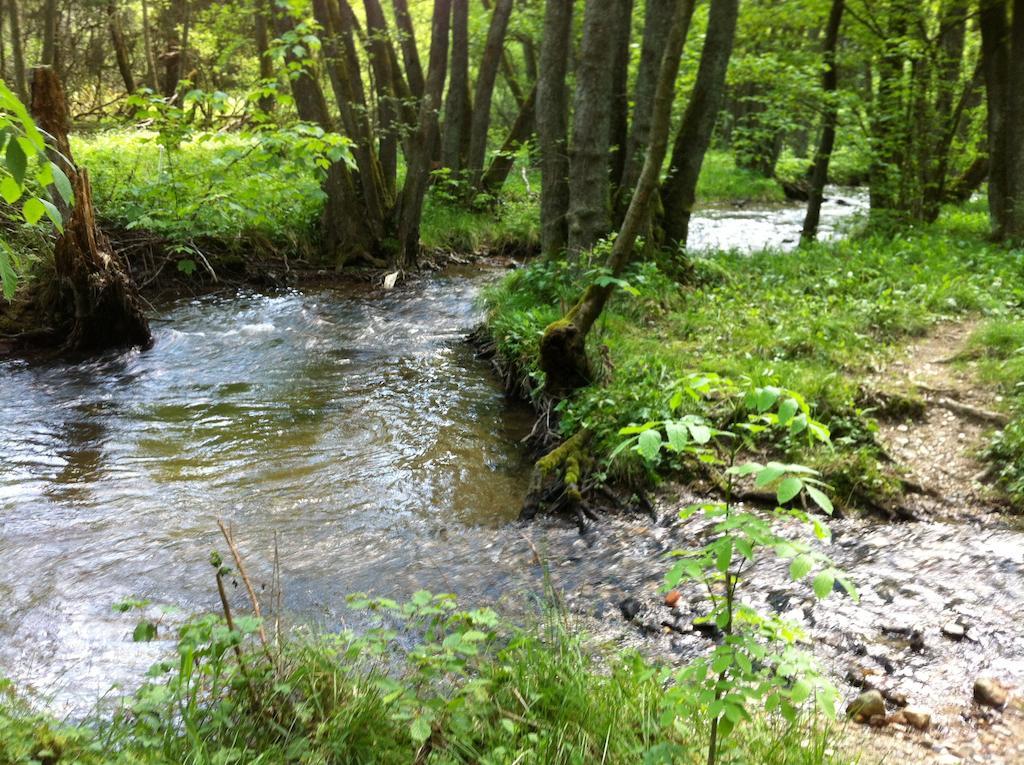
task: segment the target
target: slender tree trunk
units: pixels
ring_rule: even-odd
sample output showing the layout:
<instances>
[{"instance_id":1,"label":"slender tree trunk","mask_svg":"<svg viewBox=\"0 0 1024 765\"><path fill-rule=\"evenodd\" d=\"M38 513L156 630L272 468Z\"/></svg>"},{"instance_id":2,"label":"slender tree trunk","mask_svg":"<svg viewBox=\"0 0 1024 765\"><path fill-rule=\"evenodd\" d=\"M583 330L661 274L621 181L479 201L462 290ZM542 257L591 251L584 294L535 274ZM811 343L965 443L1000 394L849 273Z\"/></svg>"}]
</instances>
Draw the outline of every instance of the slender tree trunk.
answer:
<instances>
[{"instance_id":1,"label":"slender tree trunk","mask_svg":"<svg viewBox=\"0 0 1024 765\"><path fill-rule=\"evenodd\" d=\"M612 69L612 107L609 140L610 145L609 164L610 178L613 185L613 195L617 195L619 190L617 185L623 176L626 156L629 127L629 111L630 95L628 91L629 79L629 66L631 55L631 46L633 0L626 0L617 5L616 10L621 16L614 20L617 36L613 42L614 58ZM632 188L625 193L632 194Z\"/></svg>"},{"instance_id":2,"label":"slender tree trunk","mask_svg":"<svg viewBox=\"0 0 1024 765\"><path fill-rule=\"evenodd\" d=\"M144 48L144 52L146 60L146 79L149 86L155 93L159 91L159 86L157 74L157 68L153 50L151 31L149 21L149 5L148 0L141 0L142 12L142 25Z\"/></svg>"},{"instance_id":3,"label":"slender tree trunk","mask_svg":"<svg viewBox=\"0 0 1024 765\"><path fill-rule=\"evenodd\" d=\"M1004 126L1007 131L1006 144L1009 148L1008 179L1008 191L1009 199L1006 232L1007 238L1014 242L1024 242L1024 0L1013 0L1012 21L1010 32L1009 78L1007 85L1007 119Z\"/></svg>"},{"instance_id":4,"label":"slender tree trunk","mask_svg":"<svg viewBox=\"0 0 1024 765\"><path fill-rule=\"evenodd\" d=\"M469 85L469 49L468 20L469 9L468 0L452 0L453 4L451 62L449 83L444 112L445 116L442 150L442 165L451 171L453 177L458 178L463 167L463 156L465 129L469 115L468 91Z\"/></svg>"},{"instance_id":5,"label":"slender tree trunk","mask_svg":"<svg viewBox=\"0 0 1024 765\"><path fill-rule=\"evenodd\" d=\"M489 167L483 178L481 185L483 191L493 197L497 197L509 174L514 164L516 155L520 148L531 136L535 121L535 109L537 88L535 84L528 95L515 120L503 145L493 158Z\"/></svg>"},{"instance_id":6,"label":"slender tree trunk","mask_svg":"<svg viewBox=\"0 0 1024 765\"><path fill-rule=\"evenodd\" d=\"M838 104L835 99L838 86L838 73L836 65L836 54L844 5L844 0L832 0L823 43L823 60L822 89L825 96L820 138L811 175L808 205L801 236L803 241L812 241L816 238L824 189L828 176L828 170L832 151L834 147L838 117Z\"/></svg>"},{"instance_id":7,"label":"slender tree trunk","mask_svg":"<svg viewBox=\"0 0 1024 765\"><path fill-rule=\"evenodd\" d=\"M569 218L568 249L574 253L587 250L609 232L611 226L609 166L608 161L612 103L613 71L616 54L615 45L621 38L617 25L622 19L621 6L630 0L591 0L586 5L579 62L577 67L572 139L570 151L569 184Z\"/></svg>"},{"instance_id":8,"label":"slender tree trunk","mask_svg":"<svg viewBox=\"0 0 1024 765\"><path fill-rule=\"evenodd\" d=\"M265 83L273 79L274 75L273 64L269 52L270 47L268 26L271 10L267 4L273 0L255 0L254 11L254 37L259 63L260 80ZM269 113L274 109L275 103L273 96L261 96L258 100L258 108L265 113Z\"/></svg>"},{"instance_id":9,"label":"slender tree trunk","mask_svg":"<svg viewBox=\"0 0 1024 765\"><path fill-rule=\"evenodd\" d=\"M50 135L54 144L50 161L59 162L72 184L75 204L65 217L63 229L54 246L54 264L58 285L60 309L68 315L69 327L64 349L71 351L95 351L113 347L136 346L147 348L152 345L152 336L134 283L126 266L96 224L92 206L91 189L86 171L74 165L67 135L69 121L63 89L56 73L51 67L38 67L32 70L31 110L40 128Z\"/></svg>"},{"instance_id":10,"label":"slender tree trunk","mask_svg":"<svg viewBox=\"0 0 1024 765\"><path fill-rule=\"evenodd\" d=\"M545 12L538 78L537 111L537 126L541 172L541 235L542 253L546 256L553 256L565 249L568 240L569 170L568 147L568 98L566 84L569 58L572 45L572 23L573 3L566 0L546 0Z\"/></svg>"},{"instance_id":11,"label":"slender tree trunk","mask_svg":"<svg viewBox=\"0 0 1024 765\"><path fill-rule=\"evenodd\" d=\"M106 7L109 28L112 44L114 48L117 66L128 94L134 93L136 88L134 77L131 68L128 51L121 27L118 9L115 0L109 0Z\"/></svg>"},{"instance_id":12,"label":"slender tree trunk","mask_svg":"<svg viewBox=\"0 0 1024 765\"><path fill-rule=\"evenodd\" d=\"M23 103L28 103L28 93L26 79L25 61L23 50L23 42L20 23L20 13L18 0L7 0L11 31L11 42L15 91Z\"/></svg>"},{"instance_id":13,"label":"slender tree trunk","mask_svg":"<svg viewBox=\"0 0 1024 765\"><path fill-rule=\"evenodd\" d=\"M901 171L909 157L907 119L905 98L903 38L907 30L907 11L898 3L887 25L887 34L877 68L877 94L873 105L872 124L873 161L870 171L870 206L872 211L896 211L900 209Z\"/></svg>"},{"instance_id":14,"label":"slender tree trunk","mask_svg":"<svg viewBox=\"0 0 1024 765\"><path fill-rule=\"evenodd\" d=\"M665 22L676 0L647 0L642 44L633 97L633 113L622 176L618 181L617 218L621 222L642 168L649 136L654 99L661 60L664 54L669 28ZM695 0L689 0L683 8L685 28L684 37L688 32L695 5Z\"/></svg>"},{"instance_id":15,"label":"slender tree trunk","mask_svg":"<svg viewBox=\"0 0 1024 765\"><path fill-rule=\"evenodd\" d=\"M43 13L43 25L42 50L40 63L45 66L54 66L56 62L56 46L58 11L57 0L44 0Z\"/></svg>"},{"instance_id":16,"label":"slender tree trunk","mask_svg":"<svg viewBox=\"0 0 1024 765\"><path fill-rule=\"evenodd\" d=\"M389 192L393 195L397 179L398 123L397 96L394 89L395 74L392 70L392 60L390 52L390 37L384 13L379 0L364 0L369 44L369 59L373 70L377 96L378 132L378 156Z\"/></svg>"},{"instance_id":17,"label":"slender tree trunk","mask_svg":"<svg viewBox=\"0 0 1024 765\"><path fill-rule=\"evenodd\" d=\"M638 182L607 261L606 270L616 277L620 276L632 258L637 238L649 217L652 201L655 196L668 143L675 82L688 25L687 0L676 0L672 12L670 28L659 70L658 82L654 98L647 153ZM615 285L610 283L603 286L591 285L567 315L547 328L540 343L540 365L546 376L546 389L553 394L562 394L589 383L591 376L586 355L586 338L612 294Z\"/></svg>"},{"instance_id":18,"label":"slender tree trunk","mask_svg":"<svg viewBox=\"0 0 1024 765\"><path fill-rule=\"evenodd\" d=\"M411 151L407 161L407 172L399 207L397 239L399 244L398 265L408 267L415 265L418 259L419 247L419 230L424 199L429 178L431 154L437 138L438 126L436 113L442 102L447 65L449 32L451 16L451 0L435 0L432 19L432 29L427 78L424 84L424 92L420 107L419 128L409 142Z\"/></svg>"},{"instance_id":19,"label":"slender tree trunk","mask_svg":"<svg viewBox=\"0 0 1024 765\"><path fill-rule=\"evenodd\" d=\"M475 188L479 188L485 159L490 121L491 103L502 56L504 41L513 5L513 0L497 0L491 19L484 51L479 66L473 103L467 162L467 167L471 184Z\"/></svg>"},{"instance_id":20,"label":"slender tree trunk","mask_svg":"<svg viewBox=\"0 0 1024 765\"><path fill-rule=\"evenodd\" d=\"M184 17L182 30L180 54L179 59L179 74L188 80L190 72L188 67L189 43L191 24L191 0L181 0Z\"/></svg>"},{"instance_id":21,"label":"slender tree trunk","mask_svg":"<svg viewBox=\"0 0 1024 765\"><path fill-rule=\"evenodd\" d=\"M996 239L1002 239L1006 236L1008 225L1008 204L1011 194L1009 186L1010 148L1007 142L1008 134L1012 129L1007 126L1008 115L1009 63L1009 26L1007 18L1005 0L981 0L979 22L982 40L982 63L986 87L987 121L989 165L988 194L990 216L993 234Z\"/></svg>"},{"instance_id":22,"label":"slender tree trunk","mask_svg":"<svg viewBox=\"0 0 1024 765\"><path fill-rule=\"evenodd\" d=\"M661 221L665 239L675 248L685 248L688 235L689 222L696 196L696 188L704 156L710 141L722 100L726 74L731 56L739 7L739 0L711 0L708 26L695 84L673 146L669 174L662 187L663 216Z\"/></svg>"},{"instance_id":23,"label":"slender tree trunk","mask_svg":"<svg viewBox=\"0 0 1024 765\"><path fill-rule=\"evenodd\" d=\"M0 79L6 82L8 81L8 76L6 58L6 46L4 36L4 22L6 9L5 9L3 0L0 0Z\"/></svg>"},{"instance_id":24,"label":"slender tree trunk","mask_svg":"<svg viewBox=\"0 0 1024 765\"><path fill-rule=\"evenodd\" d=\"M413 24L409 13L407 0L393 0L393 4L396 21L400 34L400 43L410 92L417 99L422 98L424 90L424 79L417 48Z\"/></svg>"}]
</instances>

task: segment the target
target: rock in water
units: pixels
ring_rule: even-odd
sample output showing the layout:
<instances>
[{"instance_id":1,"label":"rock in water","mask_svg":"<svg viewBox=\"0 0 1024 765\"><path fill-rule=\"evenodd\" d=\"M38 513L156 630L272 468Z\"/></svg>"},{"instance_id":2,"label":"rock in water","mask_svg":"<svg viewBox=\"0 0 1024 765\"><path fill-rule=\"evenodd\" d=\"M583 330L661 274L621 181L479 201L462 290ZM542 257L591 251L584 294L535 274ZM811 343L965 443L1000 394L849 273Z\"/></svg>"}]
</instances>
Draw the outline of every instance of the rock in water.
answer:
<instances>
[{"instance_id":1,"label":"rock in water","mask_svg":"<svg viewBox=\"0 0 1024 765\"><path fill-rule=\"evenodd\" d=\"M1005 706L1008 696L1008 691L998 680L988 677L978 677L975 681L973 691L974 700L981 705L992 707L997 709L1001 709Z\"/></svg>"},{"instance_id":2,"label":"rock in water","mask_svg":"<svg viewBox=\"0 0 1024 765\"><path fill-rule=\"evenodd\" d=\"M965 628L960 624L956 622L949 622L942 626L941 630L943 635L954 640L960 640L965 637L966 632Z\"/></svg>"},{"instance_id":3,"label":"rock in water","mask_svg":"<svg viewBox=\"0 0 1024 765\"><path fill-rule=\"evenodd\" d=\"M906 723L919 730L925 731L930 727L931 719L931 712L925 708L919 707L907 707L901 711Z\"/></svg>"},{"instance_id":4,"label":"rock in water","mask_svg":"<svg viewBox=\"0 0 1024 765\"><path fill-rule=\"evenodd\" d=\"M872 718L880 715L884 718L886 712L884 699L881 693L877 690L869 690L859 695L849 706L847 710L847 714L859 722L868 721Z\"/></svg>"},{"instance_id":5,"label":"rock in water","mask_svg":"<svg viewBox=\"0 0 1024 765\"><path fill-rule=\"evenodd\" d=\"M676 590L671 590L665 595L664 602L668 607L673 608L677 605L680 599L680 593Z\"/></svg>"},{"instance_id":6,"label":"rock in water","mask_svg":"<svg viewBox=\"0 0 1024 765\"><path fill-rule=\"evenodd\" d=\"M641 604L639 600L633 597L629 597L619 602L619 608L625 620L632 621L637 615L641 608Z\"/></svg>"}]
</instances>

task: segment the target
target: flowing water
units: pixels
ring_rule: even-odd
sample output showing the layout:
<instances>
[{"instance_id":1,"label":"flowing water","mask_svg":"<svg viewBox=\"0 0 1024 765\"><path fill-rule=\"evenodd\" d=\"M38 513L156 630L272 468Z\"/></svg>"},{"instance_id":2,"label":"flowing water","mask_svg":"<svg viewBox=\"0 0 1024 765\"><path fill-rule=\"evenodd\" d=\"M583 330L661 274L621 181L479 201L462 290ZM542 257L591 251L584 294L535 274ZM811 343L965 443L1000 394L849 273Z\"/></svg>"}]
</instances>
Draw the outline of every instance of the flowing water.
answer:
<instances>
[{"instance_id":1,"label":"flowing water","mask_svg":"<svg viewBox=\"0 0 1024 765\"><path fill-rule=\"evenodd\" d=\"M665 567L658 554L683 540L675 530L628 519L608 519L599 538L582 539L565 519L543 519L524 529L514 523L528 477L528 465L517 443L530 427L530 412L506 399L487 367L462 339L479 319L474 296L495 271L453 271L408 283L386 293L352 289L218 295L174 302L158 310L153 350L106 356L82 365L2 363L0 375L0 673L49 698L55 707L83 711L115 683L136 684L142 671L170 646L171 628L152 644L131 642L136 615L115 612L111 605L124 598L144 598L189 613L217 608L208 553L224 547L214 524L218 516L233 523L257 586L269 584L277 544L288 617L335 628L352 620L344 596L356 590L402 598L421 588L457 593L465 603L493 603L522 614L541 583L532 544L551 562L554 578L592 618L618 619L615 604L625 594L655 585ZM800 230L796 208L707 212L693 221L698 244L739 247L790 246ZM965 538L947 562L962 572L983 565ZM854 204L826 207L825 228L864 204L854 196ZM908 556L893 576L911 576L916 559ZM1009 552L1002 566L1019 572L1021 561Z\"/></svg>"}]
</instances>

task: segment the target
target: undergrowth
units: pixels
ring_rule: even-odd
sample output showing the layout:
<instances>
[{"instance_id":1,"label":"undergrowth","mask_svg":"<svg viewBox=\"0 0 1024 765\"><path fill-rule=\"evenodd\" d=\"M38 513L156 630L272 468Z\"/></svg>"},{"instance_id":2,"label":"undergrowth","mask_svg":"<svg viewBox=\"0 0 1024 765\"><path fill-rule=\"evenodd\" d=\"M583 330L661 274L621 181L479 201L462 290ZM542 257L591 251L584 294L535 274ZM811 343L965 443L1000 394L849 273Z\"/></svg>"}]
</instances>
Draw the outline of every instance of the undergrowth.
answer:
<instances>
[{"instance_id":1,"label":"undergrowth","mask_svg":"<svg viewBox=\"0 0 1024 765\"><path fill-rule=\"evenodd\" d=\"M867 231L845 241L819 244L793 252L720 253L694 260L695 279L684 286L669 277L676 264L645 262L634 265L590 338L591 365L602 382L578 392L561 405L561 426L566 436L585 426L596 432L592 443L598 454L607 457L618 442L621 427L667 417L672 382L692 372L713 373L749 386L771 385L801 392L832 432L832 448L805 455L796 444L778 443L770 447L823 470L840 501L858 497L884 499L898 490L898 483L882 469L873 437L876 426L871 408L859 396L862 380L909 337L922 334L937 320L975 314L998 318L1019 317L1024 300L1024 252L1002 249L986 244L987 220L983 211L973 206L947 211L936 225L913 227L895 236ZM600 277L600 251L590 261L540 261L512 274L485 294L489 326L500 354L531 378L536 391L544 382L536 364L539 337L548 323L560 317L587 284ZM644 466L625 453L606 466L613 478L647 478ZM731 411L713 401L692 401L690 405L713 420ZM1020 426L1014 426L999 441L1002 451L1024 448ZM1009 380L1018 369L1019 357L1001 367Z\"/></svg>"},{"instance_id":2,"label":"undergrowth","mask_svg":"<svg viewBox=\"0 0 1024 765\"><path fill-rule=\"evenodd\" d=\"M667 672L631 653L592 654L558 615L550 614L536 630L522 631L502 625L491 610L459 611L452 598L421 592L404 606L385 600L362 600L355 604L380 614L378 627L360 635L296 635L280 643L259 641L259 620L237 616L232 629L215 616L196 617L180 629L176 654L152 668L149 680L134 695L78 723L64 723L34 711L6 685L0 685L0 763L104 763L534 763L699 763L709 734L700 720L676 717L682 687L664 695ZM725 741L720 762L807 765L839 764L836 729L815 718L797 717L790 722L762 713Z\"/></svg>"}]
</instances>

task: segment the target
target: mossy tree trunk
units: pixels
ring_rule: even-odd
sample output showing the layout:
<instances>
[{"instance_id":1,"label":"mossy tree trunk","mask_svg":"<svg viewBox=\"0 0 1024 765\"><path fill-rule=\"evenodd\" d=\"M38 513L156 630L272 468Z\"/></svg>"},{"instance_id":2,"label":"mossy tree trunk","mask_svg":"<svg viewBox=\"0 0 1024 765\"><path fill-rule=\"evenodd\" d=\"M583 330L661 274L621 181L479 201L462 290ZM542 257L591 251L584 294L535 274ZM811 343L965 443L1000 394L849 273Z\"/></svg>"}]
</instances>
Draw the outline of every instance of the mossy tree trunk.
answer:
<instances>
[{"instance_id":1,"label":"mossy tree trunk","mask_svg":"<svg viewBox=\"0 0 1024 765\"><path fill-rule=\"evenodd\" d=\"M52 67L37 67L31 73L31 111L39 126L52 140L51 162L59 163L71 182L74 193L74 203L70 210L63 206L63 230L56 240L54 252L55 270L58 283L58 314L67 317L68 329L64 345L66 350L80 352L127 346L150 347L152 336L136 288L127 268L96 224L87 172L74 165L68 138L68 114L62 84Z\"/></svg>"},{"instance_id":2,"label":"mossy tree trunk","mask_svg":"<svg viewBox=\"0 0 1024 765\"><path fill-rule=\"evenodd\" d=\"M653 101L650 140L642 170L605 267L614 277L620 276L631 259L637 237L644 227L657 189L662 165L667 149L675 81L688 25L687 0L676 0L673 7L670 30L659 70L658 82ZM540 343L540 365L546 376L546 388L551 394L562 395L592 381L586 354L586 338L612 293L614 285L608 284L603 286L591 285L564 318L551 324L546 330Z\"/></svg>"}]
</instances>

